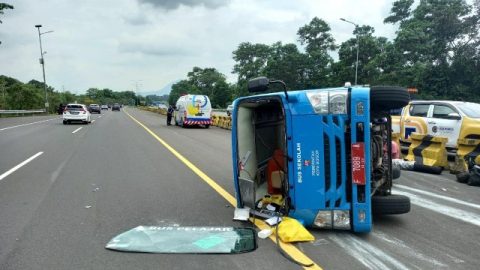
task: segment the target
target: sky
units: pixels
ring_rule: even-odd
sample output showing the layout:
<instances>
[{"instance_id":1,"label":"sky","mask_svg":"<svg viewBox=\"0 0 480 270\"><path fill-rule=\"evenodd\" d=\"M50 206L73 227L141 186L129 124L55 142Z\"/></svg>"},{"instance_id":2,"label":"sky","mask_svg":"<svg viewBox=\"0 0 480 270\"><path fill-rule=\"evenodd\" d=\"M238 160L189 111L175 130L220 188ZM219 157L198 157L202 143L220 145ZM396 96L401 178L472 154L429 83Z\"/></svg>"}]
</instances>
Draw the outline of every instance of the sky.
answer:
<instances>
[{"instance_id":1,"label":"sky","mask_svg":"<svg viewBox=\"0 0 480 270\"><path fill-rule=\"evenodd\" d=\"M83 94L89 87L108 88L116 91L135 90L139 93L161 89L170 83L185 78L194 66L215 68L227 76L228 82L236 82L236 75L232 74L233 64L232 53L241 42L272 44L278 41L285 43L295 43L301 48L296 34L299 28L307 24L316 16L324 20L330 25L332 34L338 44L352 37L353 25L340 21L341 16L360 25L369 25L375 28L375 35L391 39L395 36L396 26L383 23L383 19L389 15L393 0L263 0L85 0L79 1L41 0L24 0L18 1L0 0L15 6L14 10L6 10L0 18L3 22L0 27L0 74L12 77L24 82L34 79L42 81L42 69L39 63L40 53L38 34L35 25L42 24L41 32L55 31L41 35L45 56L46 82L57 90Z\"/></svg>"}]
</instances>

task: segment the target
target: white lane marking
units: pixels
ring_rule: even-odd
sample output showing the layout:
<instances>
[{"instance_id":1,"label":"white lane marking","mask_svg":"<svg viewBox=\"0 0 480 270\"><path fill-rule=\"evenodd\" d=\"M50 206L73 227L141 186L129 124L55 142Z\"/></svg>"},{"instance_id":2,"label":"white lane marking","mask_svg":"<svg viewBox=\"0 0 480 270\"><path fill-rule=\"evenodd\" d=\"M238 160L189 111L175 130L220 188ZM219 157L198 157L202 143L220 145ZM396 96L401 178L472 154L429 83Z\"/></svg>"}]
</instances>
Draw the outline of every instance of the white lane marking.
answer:
<instances>
[{"instance_id":1,"label":"white lane marking","mask_svg":"<svg viewBox=\"0 0 480 270\"><path fill-rule=\"evenodd\" d=\"M95 119L91 121L93 124L96 120Z\"/></svg>"},{"instance_id":2,"label":"white lane marking","mask_svg":"<svg viewBox=\"0 0 480 270\"><path fill-rule=\"evenodd\" d=\"M407 190L422 194L441 199L463 205L478 209L480 209L480 205L453 198L426 191L417 189L402 185L399 185L395 184L394 187L396 187Z\"/></svg>"},{"instance_id":3,"label":"white lane marking","mask_svg":"<svg viewBox=\"0 0 480 270\"><path fill-rule=\"evenodd\" d=\"M39 123L45 122L57 119L59 119L58 117L56 118L54 118L46 120L38 121L24 124L13 126L2 128L0 130L1 131L10 129L18 127L26 126Z\"/></svg>"},{"instance_id":4,"label":"white lane marking","mask_svg":"<svg viewBox=\"0 0 480 270\"><path fill-rule=\"evenodd\" d=\"M450 217L478 226L480 226L480 215L442 204L437 203L433 201L426 199L420 197L415 194L397 190L395 190L391 193L395 194L404 195L409 197L412 204L419 206Z\"/></svg>"},{"instance_id":5,"label":"white lane marking","mask_svg":"<svg viewBox=\"0 0 480 270\"><path fill-rule=\"evenodd\" d=\"M409 269L409 268L396 259L387 254L381 250L373 246L366 241L361 240L356 237L346 234L337 234L328 237L342 248L354 258L364 265L368 269L382 270L389 269L398 269L405 270Z\"/></svg>"},{"instance_id":6,"label":"white lane marking","mask_svg":"<svg viewBox=\"0 0 480 270\"><path fill-rule=\"evenodd\" d=\"M103 117L101 116L97 117L99 118Z\"/></svg>"},{"instance_id":7,"label":"white lane marking","mask_svg":"<svg viewBox=\"0 0 480 270\"><path fill-rule=\"evenodd\" d=\"M404 253L408 256L410 257L414 257L425 262L435 265L437 267L446 267L448 266L439 261L433 258L427 256L416 250L411 247L407 246L403 241L392 236L390 236L385 233L376 230L370 234L395 246L396 247L403 247L400 249L395 249L397 250Z\"/></svg>"},{"instance_id":8,"label":"white lane marking","mask_svg":"<svg viewBox=\"0 0 480 270\"><path fill-rule=\"evenodd\" d=\"M77 132L83 128L84 127L80 127L78 128L71 133L73 134Z\"/></svg>"},{"instance_id":9,"label":"white lane marking","mask_svg":"<svg viewBox=\"0 0 480 270\"><path fill-rule=\"evenodd\" d=\"M26 160L17 165L1 175L0 176L0 181L17 170L31 161L39 156L43 154L43 152L38 152L38 153L34 155Z\"/></svg>"}]
</instances>

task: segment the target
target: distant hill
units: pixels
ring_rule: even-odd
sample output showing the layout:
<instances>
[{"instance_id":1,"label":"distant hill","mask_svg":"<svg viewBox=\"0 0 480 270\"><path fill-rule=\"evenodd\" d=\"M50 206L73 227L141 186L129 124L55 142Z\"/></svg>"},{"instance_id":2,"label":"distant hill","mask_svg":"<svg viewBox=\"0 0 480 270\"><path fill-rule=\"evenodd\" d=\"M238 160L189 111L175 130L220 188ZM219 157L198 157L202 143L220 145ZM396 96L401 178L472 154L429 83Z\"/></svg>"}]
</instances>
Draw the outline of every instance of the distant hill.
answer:
<instances>
[{"instance_id":1,"label":"distant hill","mask_svg":"<svg viewBox=\"0 0 480 270\"><path fill-rule=\"evenodd\" d=\"M173 81L164 86L163 88L159 90L151 91L139 92L138 94L143 96L154 95L161 96L165 95L169 95L169 94L171 90L172 85L176 83L181 80L175 80L177 81Z\"/></svg>"}]
</instances>

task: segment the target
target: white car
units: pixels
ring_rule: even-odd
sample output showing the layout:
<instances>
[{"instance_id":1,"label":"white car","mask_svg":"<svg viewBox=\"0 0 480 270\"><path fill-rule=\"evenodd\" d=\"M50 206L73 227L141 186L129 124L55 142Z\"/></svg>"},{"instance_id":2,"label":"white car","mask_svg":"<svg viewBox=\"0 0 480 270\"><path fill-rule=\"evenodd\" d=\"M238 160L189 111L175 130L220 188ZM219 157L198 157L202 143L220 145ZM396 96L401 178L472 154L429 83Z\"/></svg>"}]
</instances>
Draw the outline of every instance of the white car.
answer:
<instances>
[{"instance_id":1,"label":"white car","mask_svg":"<svg viewBox=\"0 0 480 270\"><path fill-rule=\"evenodd\" d=\"M158 104L158 109L163 109L168 110L168 106L164 104Z\"/></svg>"},{"instance_id":2,"label":"white car","mask_svg":"<svg viewBox=\"0 0 480 270\"><path fill-rule=\"evenodd\" d=\"M108 105L101 105L101 110L108 110L108 108L109 110Z\"/></svg>"},{"instance_id":3,"label":"white car","mask_svg":"<svg viewBox=\"0 0 480 270\"><path fill-rule=\"evenodd\" d=\"M65 108L63 112L63 124L69 124L72 122L81 122L87 124L91 122L91 114L88 109L86 105L80 104L68 104Z\"/></svg>"},{"instance_id":4,"label":"white car","mask_svg":"<svg viewBox=\"0 0 480 270\"><path fill-rule=\"evenodd\" d=\"M231 104L227 106L226 111L227 115L230 116L231 116L233 109L233 105Z\"/></svg>"}]
</instances>

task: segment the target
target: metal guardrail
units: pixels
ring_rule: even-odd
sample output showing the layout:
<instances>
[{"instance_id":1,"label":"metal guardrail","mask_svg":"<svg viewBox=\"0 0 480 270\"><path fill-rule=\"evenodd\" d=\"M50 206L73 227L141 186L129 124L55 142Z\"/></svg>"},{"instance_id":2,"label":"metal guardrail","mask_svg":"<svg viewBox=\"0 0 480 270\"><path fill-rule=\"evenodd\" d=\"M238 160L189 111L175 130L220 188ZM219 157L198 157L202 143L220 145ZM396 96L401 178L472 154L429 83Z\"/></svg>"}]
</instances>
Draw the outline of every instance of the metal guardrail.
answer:
<instances>
[{"instance_id":1,"label":"metal guardrail","mask_svg":"<svg viewBox=\"0 0 480 270\"><path fill-rule=\"evenodd\" d=\"M35 110L0 110L0 114L22 114L39 113L45 113L45 109L37 109Z\"/></svg>"}]
</instances>

